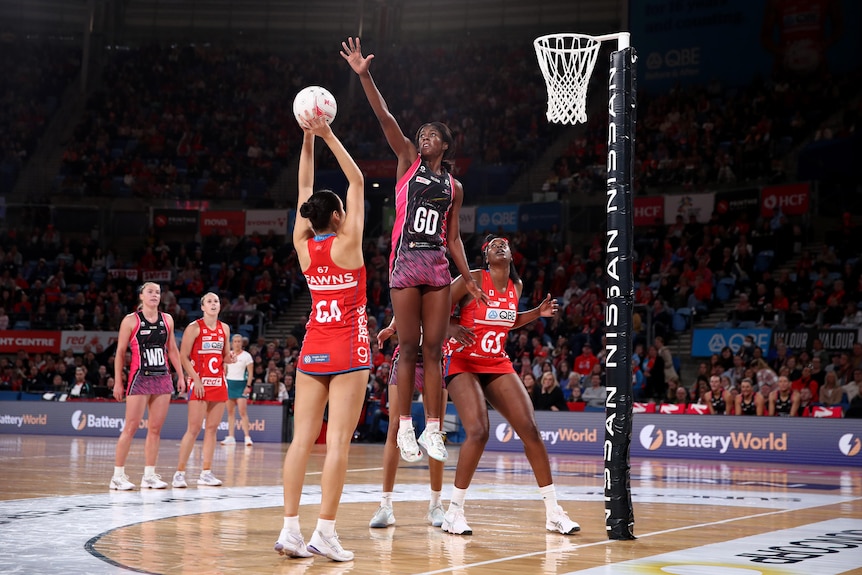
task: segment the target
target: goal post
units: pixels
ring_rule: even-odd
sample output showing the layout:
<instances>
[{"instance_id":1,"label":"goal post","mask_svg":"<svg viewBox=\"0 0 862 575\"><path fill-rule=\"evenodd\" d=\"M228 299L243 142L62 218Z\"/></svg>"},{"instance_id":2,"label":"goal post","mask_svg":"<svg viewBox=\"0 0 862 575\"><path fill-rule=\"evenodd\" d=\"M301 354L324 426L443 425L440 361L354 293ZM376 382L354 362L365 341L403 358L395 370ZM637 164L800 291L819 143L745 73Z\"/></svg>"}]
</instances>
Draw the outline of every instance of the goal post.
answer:
<instances>
[{"instance_id":1,"label":"goal post","mask_svg":"<svg viewBox=\"0 0 862 575\"><path fill-rule=\"evenodd\" d=\"M607 219L605 275L606 287L605 331L606 341L606 367L605 437L603 445L604 472L603 479L606 530L609 538L615 540L635 540L633 511L630 483L630 452L633 410L633 391L632 378L634 282L633 273L633 183L636 117L636 52L631 46L628 32L600 36L560 33L535 38L534 46L548 92L547 118L552 122L570 124L587 122L586 95L589 82L602 42L615 41L618 48L609 57L606 214Z\"/></svg>"}]
</instances>

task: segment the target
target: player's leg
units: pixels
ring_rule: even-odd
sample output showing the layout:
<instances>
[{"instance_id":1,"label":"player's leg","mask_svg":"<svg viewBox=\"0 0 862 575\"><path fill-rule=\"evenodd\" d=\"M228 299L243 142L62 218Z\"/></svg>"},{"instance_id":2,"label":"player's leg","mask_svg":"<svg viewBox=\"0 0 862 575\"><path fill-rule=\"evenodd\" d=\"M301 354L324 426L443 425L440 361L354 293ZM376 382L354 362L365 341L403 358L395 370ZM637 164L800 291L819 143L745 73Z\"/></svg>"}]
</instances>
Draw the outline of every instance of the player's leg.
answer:
<instances>
[{"instance_id":1,"label":"player's leg","mask_svg":"<svg viewBox=\"0 0 862 575\"><path fill-rule=\"evenodd\" d=\"M429 523L435 527L441 527L445 515L441 499L444 467L444 462L438 460L433 458L429 458L429 478L430 494L428 512L426 517ZM441 407L442 413L445 413L445 408L447 400L447 392L445 386L441 390ZM423 393L423 405L427 404L425 400L430 390L424 387L424 372L423 375L421 389ZM420 378L419 369L417 369L416 379L418 387ZM428 418L428 413L426 409L426 422Z\"/></svg>"},{"instance_id":2,"label":"player's leg","mask_svg":"<svg viewBox=\"0 0 862 575\"><path fill-rule=\"evenodd\" d=\"M225 406L225 402L221 401L206 401L206 410L204 436L202 449L203 453L203 459L202 468L198 482L199 485L218 486L222 484L220 480L216 478L212 472L212 465L217 439L217 433L218 427L223 417Z\"/></svg>"},{"instance_id":3,"label":"player's leg","mask_svg":"<svg viewBox=\"0 0 862 575\"><path fill-rule=\"evenodd\" d=\"M426 394L424 404L426 412L426 426L418 441L431 458L445 461L448 455L445 446L441 429L442 379L442 346L448 331L451 306L450 289L448 285L440 288L425 287L422 294L422 350L425 385L428 390L433 390L437 392Z\"/></svg>"},{"instance_id":4,"label":"player's leg","mask_svg":"<svg viewBox=\"0 0 862 575\"><path fill-rule=\"evenodd\" d=\"M228 398L226 407L227 411L228 434L226 438L221 441L222 445L230 445L235 443L235 413L237 404L237 400Z\"/></svg>"},{"instance_id":5,"label":"player's leg","mask_svg":"<svg viewBox=\"0 0 862 575\"><path fill-rule=\"evenodd\" d=\"M110 489L121 490L132 490L135 486L130 481L125 472L125 465L133 438L140 425L147 406L148 395L127 395L125 403L125 425L117 441L115 449L115 469L110 484Z\"/></svg>"},{"instance_id":6,"label":"player's leg","mask_svg":"<svg viewBox=\"0 0 862 575\"><path fill-rule=\"evenodd\" d=\"M397 442L398 427L392 406L390 408L390 419L383 451L383 476L381 501L380 505L369 523L369 527L376 528L384 528L395 524L395 519L392 504L392 494L400 458ZM388 386L388 397L390 406L397 405L398 397L398 385L394 383ZM390 376L391 381L396 381L398 367L400 359L393 364L393 372Z\"/></svg>"},{"instance_id":7,"label":"player's leg","mask_svg":"<svg viewBox=\"0 0 862 575\"><path fill-rule=\"evenodd\" d=\"M442 526L443 530L450 533L467 535L472 534L472 530L466 523L463 509L467 491L489 437L489 427L487 409L482 388L477 375L468 373L461 373L454 376L447 385L447 391L457 410L465 430L466 437L460 448L452 495Z\"/></svg>"},{"instance_id":8,"label":"player's leg","mask_svg":"<svg viewBox=\"0 0 862 575\"><path fill-rule=\"evenodd\" d=\"M579 525L569 519L566 513L558 504L547 452L537 426L531 401L522 383L516 374L508 373L495 378L485 387L485 395L491 405L512 427L523 443L525 454L535 475L546 509L546 529L570 535L580 530Z\"/></svg>"},{"instance_id":9,"label":"player's leg","mask_svg":"<svg viewBox=\"0 0 862 575\"><path fill-rule=\"evenodd\" d=\"M329 391L329 376L315 376L297 371L295 380L297 392L294 403L294 430L293 439L285 456L283 467L284 524L274 548L280 554L295 557L310 557L312 553L308 551L300 530L298 511L309 454L321 430L324 411L327 404Z\"/></svg>"},{"instance_id":10,"label":"player's leg","mask_svg":"<svg viewBox=\"0 0 862 575\"><path fill-rule=\"evenodd\" d=\"M329 396L338 400L329 403L328 420L326 439L326 452L321 479L321 503L319 517L316 528L308 544L309 551L325 556L337 561L348 561L353 559L353 553L342 548L338 540L335 528L336 515L344 485L351 442L362 408L367 387L368 373L365 369L333 376L329 385Z\"/></svg>"},{"instance_id":11,"label":"player's leg","mask_svg":"<svg viewBox=\"0 0 862 575\"><path fill-rule=\"evenodd\" d=\"M147 431L145 443L145 466L144 473L141 483L141 488L163 489L168 486L155 471L160 445L160 434L169 409L170 401L170 394L158 394L148 396L148 408Z\"/></svg>"},{"instance_id":12,"label":"player's leg","mask_svg":"<svg viewBox=\"0 0 862 575\"><path fill-rule=\"evenodd\" d=\"M179 451L179 460L177 468L177 472L185 472L189 457L199 434L206 414L207 402L202 400L193 400L188 402L187 429L182 438Z\"/></svg>"},{"instance_id":13,"label":"player's leg","mask_svg":"<svg viewBox=\"0 0 862 575\"><path fill-rule=\"evenodd\" d=\"M253 443L250 434L250 424L248 414L247 399L243 397L235 400L241 423L244 434L244 440L246 445L252 445Z\"/></svg>"},{"instance_id":14,"label":"player's leg","mask_svg":"<svg viewBox=\"0 0 862 575\"><path fill-rule=\"evenodd\" d=\"M402 368L398 370L398 384L402 390L413 390L416 365L420 348L422 308L423 303L420 289L415 287L391 289L391 300L396 319L399 345L399 362ZM397 439L402 458L409 462L419 461L422 455L417 443L412 418L412 393L402 393L397 404L390 401L390 425L397 425L399 433Z\"/></svg>"}]
</instances>

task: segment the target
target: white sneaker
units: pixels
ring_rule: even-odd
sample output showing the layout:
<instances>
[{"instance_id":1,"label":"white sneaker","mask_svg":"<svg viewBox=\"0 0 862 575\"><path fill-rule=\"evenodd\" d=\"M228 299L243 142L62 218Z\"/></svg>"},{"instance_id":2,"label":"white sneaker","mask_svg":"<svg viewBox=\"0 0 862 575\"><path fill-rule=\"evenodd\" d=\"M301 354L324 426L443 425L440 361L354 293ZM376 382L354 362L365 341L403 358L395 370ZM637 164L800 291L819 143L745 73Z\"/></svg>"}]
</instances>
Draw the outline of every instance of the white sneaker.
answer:
<instances>
[{"instance_id":1,"label":"white sneaker","mask_svg":"<svg viewBox=\"0 0 862 575\"><path fill-rule=\"evenodd\" d=\"M141 484L141 488L158 489L163 489L167 488L168 484L161 480L161 476L157 474L147 476L145 475L142 479Z\"/></svg>"},{"instance_id":2,"label":"white sneaker","mask_svg":"<svg viewBox=\"0 0 862 575\"><path fill-rule=\"evenodd\" d=\"M250 436L245 436L245 444L246 446L250 446L254 443Z\"/></svg>"},{"instance_id":3,"label":"white sneaker","mask_svg":"<svg viewBox=\"0 0 862 575\"><path fill-rule=\"evenodd\" d=\"M200 485L209 486L222 486L222 481L216 478L211 471L202 471L197 482L200 487Z\"/></svg>"},{"instance_id":4,"label":"white sneaker","mask_svg":"<svg viewBox=\"0 0 862 575\"><path fill-rule=\"evenodd\" d=\"M442 431L429 431L426 427L418 439L418 444L425 449L428 456L442 462L446 461L448 454L443 440L444 434Z\"/></svg>"},{"instance_id":5,"label":"white sneaker","mask_svg":"<svg viewBox=\"0 0 862 575\"><path fill-rule=\"evenodd\" d=\"M463 509L461 508L454 509L450 509L445 515L441 526L443 531L448 533L460 535L472 535L473 531L466 522Z\"/></svg>"},{"instance_id":6,"label":"white sneaker","mask_svg":"<svg viewBox=\"0 0 862 575\"><path fill-rule=\"evenodd\" d=\"M419 449L413 427L399 429L397 433L397 444L399 448L402 459L408 462L414 462L419 461L422 457L422 453Z\"/></svg>"},{"instance_id":7,"label":"white sneaker","mask_svg":"<svg viewBox=\"0 0 862 575\"><path fill-rule=\"evenodd\" d=\"M109 489L116 490L126 491L135 489L135 485L129 481L129 477L124 474L123 475L117 476L112 477L109 485Z\"/></svg>"},{"instance_id":8,"label":"white sneaker","mask_svg":"<svg viewBox=\"0 0 862 575\"><path fill-rule=\"evenodd\" d=\"M286 529L282 529L273 549L283 556L285 555L296 558L306 558L313 556L308 550L301 533L292 533Z\"/></svg>"},{"instance_id":9,"label":"white sneaker","mask_svg":"<svg viewBox=\"0 0 862 575\"><path fill-rule=\"evenodd\" d=\"M235 438L231 436L226 436L221 442L222 445L234 445L236 442Z\"/></svg>"},{"instance_id":10,"label":"white sneaker","mask_svg":"<svg viewBox=\"0 0 862 575\"><path fill-rule=\"evenodd\" d=\"M561 506L557 505L556 508L547 514L546 527L547 531L555 531L565 535L572 534L580 531L580 525L569 518L566 512Z\"/></svg>"},{"instance_id":11,"label":"white sneaker","mask_svg":"<svg viewBox=\"0 0 862 575\"><path fill-rule=\"evenodd\" d=\"M396 523L392 507L380 505L369 523L369 527L374 528L384 528L392 525Z\"/></svg>"},{"instance_id":12,"label":"white sneaker","mask_svg":"<svg viewBox=\"0 0 862 575\"><path fill-rule=\"evenodd\" d=\"M434 506L429 508L427 515L427 519L430 525L434 527L441 527L443 522L445 513L444 512L442 504L438 503L438 504Z\"/></svg>"},{"instance_id":13,"label":"white sneaker","mask_svg":"<svg viewBox=\"0 0 862 575\"><path fill-rule=\"evenodd\" d=\"M177 488L187 488L189 484L187 484L184 471L176 471L173 477L172 483L172 487Z\"/></svg>"},{"instance_id":14,"label":"white sneaker","mask_svg":"<svg viewBox=\"0 0 862 575\"><path fill-rule=\"evenodd\" d=\"M324 556L334 561L344 562L354 560L354 552L344 550L340 543L337 533L333 533L331 537L325 537L317 530L315 530L308 544L308 550L315 554Z\"/></svg>"}]
</instances>

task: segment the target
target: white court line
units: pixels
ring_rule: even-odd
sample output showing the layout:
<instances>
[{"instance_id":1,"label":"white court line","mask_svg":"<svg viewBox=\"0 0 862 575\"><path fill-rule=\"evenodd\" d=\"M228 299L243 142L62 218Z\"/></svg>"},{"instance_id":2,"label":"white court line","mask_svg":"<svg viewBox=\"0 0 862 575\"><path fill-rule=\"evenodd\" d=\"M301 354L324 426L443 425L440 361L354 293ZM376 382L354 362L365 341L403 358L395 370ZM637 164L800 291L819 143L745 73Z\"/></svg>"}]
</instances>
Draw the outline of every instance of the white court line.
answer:
<instances>
[{"instance_id":1,"label":"white court line","mask_svg":"<svg viewBox=\"0 0 862 575\"><path fill-rule=\"evenodd\" d=\"M621 543L621 541L607 539L601 541L550 549L479 562L419 573L414 575L434 575L506 562L521 559L545 555L550 552L566 552L614 543ZM667 534L692 529L697 529L740 521L798 511L801 509L795 508L768 512L698 524L674 528L637 535L638 539ZM849 501L862 500L862 498L856 498Z\"/></svg>"},{"instance_id":2,"label":"white court line","mask_svg":"<svg viewBox=\"0 0 862 575\"><path fill-rule=\"evenodd\" d=\"M211 488L210 489L116 492L0 501L0 541L18 541L15 546L0 546L0 573L62 572L67 575L129 573L129 568L110 564L88 552L85 545L116 529L149 521L203 513L216 513L244 509L281 508L283 504L283 485ZM636 503L659 501L668 504L723 505L739 507L754 505L772 507L775 512L783 512L789 507L796 509L814 508L856 500L845 496L802 493L791 497L769 492L748 492L744 495L724 490L699 491L694 499L675 488L657 488L634 493ZM537 494L517 486L476 485L471 500L510 500L537 501ZM376 503L379 499L380 484L346 484L341 504ZM603 496L597 489L572 486L558 486L558 497L561 502L570 501L599 502ZM426 501L427 494L416 489L415 484L396 484L393 493L395 501ZM315 505L320 503L320 486L307 484L303 490L300 505ZM41 534L38 538L19 538L21 532ZM518 558L511 557L476 564L493 564ZM45 553L44 540L51 541L51 553ZM608 543L604 541L579 546L584 547ZM670 530L643 535L649 536L675 531ZM561 551L571 550L579 547L563 547ZM544 552L521 555L526 558ZM445 569L433 573L445 573L454 569ZM690 529L698 526L676 528L675 530ZM449 496L447 486L443 496Z\"/></svg>"}]
</instances>

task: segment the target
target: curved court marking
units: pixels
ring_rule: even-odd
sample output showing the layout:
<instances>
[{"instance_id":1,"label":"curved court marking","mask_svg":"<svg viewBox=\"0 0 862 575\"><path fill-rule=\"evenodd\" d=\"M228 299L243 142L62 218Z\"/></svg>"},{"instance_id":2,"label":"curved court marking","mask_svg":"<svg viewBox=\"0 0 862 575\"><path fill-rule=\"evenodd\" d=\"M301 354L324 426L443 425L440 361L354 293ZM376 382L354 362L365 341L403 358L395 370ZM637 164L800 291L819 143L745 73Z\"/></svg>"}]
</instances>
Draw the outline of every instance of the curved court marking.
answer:
<instances>
[{"instance_id":1,"label":"curved court marking","mask_svg":"<svg viewBox=\"0 0 862 575\"><path fill-rule=\"evenodd\" d=\"M129 573L135 570L111 564L86 550L88 542L113 530L140 523L187 515L265 508L280 508L283 504L283 491L280 485L268 486L230 487L155 491L108 492L98 494L0 501L0 541L16 541L15 545L3 545L0 549L0 572L8 574L42 572L62 572L67 575L82 573ZM728 490L702 490L687 492L677 488L634 489L634 500L639 503L697 504L742 507L754 506L776 510L767 514L840 503L855 498L833 495L800 493L780 496L767 492L747 492L742 494ZM470 489L471 501L490 500L538 500L537 494L520 486L475 485ZM379 502L380 484L347 484L344 489L342 504ZM604 495L600 490L581 487L557 486L558 498L562 501L600 501ZM428 497L425 489L416 489L416 484L397 484L392 498L397 501L423 501ZM310 485L303 490L301 505L320 504L320 486ZM22 533L38 533L39 537L21 537ZM476 564L481 565L510 560L503 559ZM446 487L443 496L447 499L451 487ZM453 569L446 569L432 573L444 573ZM561 548L570 551L578 546Z\"/></svg>"}]
</instances>

